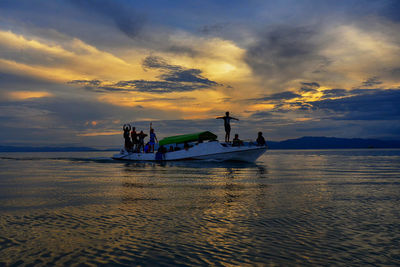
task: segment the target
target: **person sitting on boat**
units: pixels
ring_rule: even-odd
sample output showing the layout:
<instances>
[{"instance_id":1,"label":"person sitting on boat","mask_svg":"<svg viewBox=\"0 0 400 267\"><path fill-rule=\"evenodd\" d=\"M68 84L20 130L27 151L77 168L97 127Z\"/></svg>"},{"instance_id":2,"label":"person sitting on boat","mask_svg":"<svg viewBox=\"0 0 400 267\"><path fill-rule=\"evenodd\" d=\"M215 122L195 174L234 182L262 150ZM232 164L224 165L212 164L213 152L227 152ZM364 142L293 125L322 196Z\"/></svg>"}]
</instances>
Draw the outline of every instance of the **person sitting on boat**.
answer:
<instances>
[{"instance_id":1,"label":"person sitting on boat","mask_svg":"<svg viewBox=\"0 0 400 267\"><path fill-rule=\"evenodd\" d=\"M131 143L130 137L129 135L131 128L132 127L128 124L124 124L123 129L124 132L123 135L125 142L124 146L126 151L130 151L132 146Z\"/></svg>"},{"instance_id":2,"label":"person sitting on boat","mask_svg":"<svg viewBox=\"0 0 400 267\"><path fill-rule=\"evenodd\" d=\"M225 136L225 142L229 142L230 136L231 127L230 124L230 120L235 120L239 121L239 119L235 118L229 116L229 111L227 111L225 116L221 117L217 117L216 119L223 119L224 121L224 126L226 135Z\"/></svg>"},{"instance_id":3,"label":"person sitting on boat","mask_svg":"<svg viewBox=\"0 0 400 267\"><path fill-rule=\"evenodd\" d=\"M131 136L132 147L133 151L137 151L138 141L138 135L135 129L135 127L132 127Z\"/></svg>"},{"instance_id":4,"label":"person sitting on boat","mask_svg":"<svg viewBox=\"0 0 400 267\"><path fill-rule=\"evenodd\" d=\"M243 145L243 141L239 139L239 135L237 134L236 133L232 143L232 146L241 146Z\"/></svg>"},{"instance_id":5,"label":"person sitting on boat","mask_svg":"<svg viewBox=\"0 0 400 267\"><path fill-rule=\"evenodd\" d=\"M155 160L160 161L166 160L165 159L165 154L167 151L167 150L164 146L160 145L162 146L159 146L158 150L155 155Z\"/></svg>"},{"instance_id":6,"label":"person sitting on boat","mask_svg":"<svg viewBox=\"0 0 400 267\"><path fill-rule=\"evenodd\" d=\"M159 142L158 141L158 140L155 133L154 134L154 129L152 127L152 123L150 123L150 143L149 141L150 147L150 152L154 152L155 141Z\"/></svg>"},{"instance_id":7,"label":"person sitting on boat","mask_svg":"<svg viewBox=\"0 0 400 267\"><path fill-rule=\"evenodd\" d=\"M188 142L184 142L184 149L187 150L190 148L190 144L189 146Z\"/></svg>"},{"instance_id":8,"label":"person sitting on boat","mask_svg":"<svg viewBox=\"0 0 400 267\"><path fill-rule=\"evenodd\" d=\"M138 147L137 152L140 153L141 153L142 149L144 149L144 138L148 135L146 134L142 131L140 131L140 133L138 135Z\"/></svg>"},{"instance_id":9,"label":"person sitting on boat","mask_svg":"<svg viewBox=\"0 0 400 267\"><path fill-rule=\"evenodd\" d=\"M257 146L266 146L266 142L262 134L262 132L258 132L258 136L256 142L257 142Z\"/></svg>"},{"instance_id":10,"label":"person sitting on boat","mask_svg":"<svg viewBox=\"0 0 400 267\"><path fill-rule=\"evenodd\" d=\"M148 141L144 147L144 153L150 153L151 151L150 141L149 143Z\"/></svg>"}]
</instances>

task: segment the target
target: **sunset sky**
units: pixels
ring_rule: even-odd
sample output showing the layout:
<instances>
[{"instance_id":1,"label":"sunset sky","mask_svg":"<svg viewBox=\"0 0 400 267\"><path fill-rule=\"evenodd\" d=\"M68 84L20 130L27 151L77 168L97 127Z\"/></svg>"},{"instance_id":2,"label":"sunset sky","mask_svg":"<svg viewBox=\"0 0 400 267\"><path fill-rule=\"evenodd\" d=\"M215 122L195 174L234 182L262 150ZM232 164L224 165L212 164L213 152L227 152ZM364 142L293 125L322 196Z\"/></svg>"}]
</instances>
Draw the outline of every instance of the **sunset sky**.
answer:
<instances>
[{"instance_id":1,"label":"sunset sky","mask_svg":"<svg viewBox=\"0 0 400 267\"><path fill-rule=\"evenodd\" d=\"M325 136L361 138L400 139L400 0L338 0L334 1L306 0L189 1L57 0L53 1L33 0L0 0L0 145L84 145L96 147L110 147L122 144L122 124L129 123L146 132L151 121L159 138L170 135L209 130L215 132L223 140L223 122L214 118L228 111L240 121L232 123L232 134L237 133L244 139L255 138L258 131L262 131L267 140L281 140L306 136Z\"/></svg>"}]
</instances>

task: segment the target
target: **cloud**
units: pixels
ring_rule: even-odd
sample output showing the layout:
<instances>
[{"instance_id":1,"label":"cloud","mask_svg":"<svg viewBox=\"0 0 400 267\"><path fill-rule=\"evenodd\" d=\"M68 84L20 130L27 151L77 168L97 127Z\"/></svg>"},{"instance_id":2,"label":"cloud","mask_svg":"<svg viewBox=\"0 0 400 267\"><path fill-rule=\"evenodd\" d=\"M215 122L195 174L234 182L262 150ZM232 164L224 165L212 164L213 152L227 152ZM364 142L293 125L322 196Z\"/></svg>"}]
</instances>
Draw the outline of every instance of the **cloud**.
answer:
<instances>
[{"instance_id":1,"label":"cloud","mask_svg":"<svg viewBox=\"0 0 400 267\"><path fill-rule=\"evenodd\" d=\"M253 118L257 119L258 118L263 118L263 119L268 117L272 117L276 115L275 114L271 112L262 111L260 112L256 112L252 113L250 117Z\"/></svg>"},{"instance_id":2,"label":"cloud","mask_svg":"<svg viewBox=\"0 0 400 267\"><path fill-rule=\"evenodd\" d=\"M174 119L160 124L161 134L189 132L209 127L223 134L223 125L196 120L178 121L184 118L201 118L214 117L228 110L234 111L240 118L240 136L258 127L275 138L294 137L298 134L327 134L370 135L378 132L389 135L399 133L395 128L398 119L397 94L400 65L398 1L340 0L332 2L312 0L229 2L230 9L221 14L226 2L205 1L195 4L189 2L106 0L64 0L56 1L2 0L0 4L0 81L0 123L2 140L17 140L18 135L25 142L36 139L44 141L89 140L77 139L77 135L96 138L102 133L112 133L121 129L117 121ZM64 85L67 81L79 88ZM397 88L386 92L383 88ZM105 139L92 139L104 143Z\"/></svg>"},{"instance_id":3,"label":"cloud","mask_svg":"<svg viewBox=\"0 0 400 267\"><path fill-rule=\"evenodd\" d=\"M174 97L176 98L168 97L151 97L153 98L148 98L138 99L134 101L137 102L145 102L162 101L169 101L173 102L178 101L189 101L196 100L196 98L192 97Z\"/></svg>"},{"instance_id":4,"label":"cloud","mask_svg":"<svg viewBox=\"0 0 400 267\"><path fill-rule=\"evenodd\" d=\"M202 71L198 69L187 69L181 66L169 64L166 60L161 57L149 56L143 60L142 66L146 69L156 69L163 73L157 77L161 80L160 81L138 80L125 80L111 83L98 80L74 80L67 82L70 84L77 84L88 90L96 92L134 92L161 93L184 92L188 92L196 90L208 89L212 89L213 86L218 86L219 84L202 76Z\"/></svg>"},{"instance_id":5,"label":"cloud","mask_svg":"<svg viewBox=\"0 0 400 267\"><path fill-rule=\"evenodd\" d=\"M54 96L51 93L43 91L16 91L14 92L10 92L9 94L9 98L12 100L23 100L35 98L50 97Z\"/></svg>"},{"instance_id":6,"label":"cloud","mask_svg":"<svg viewBox=\"0 0 400 267\"><path fill-rule=\"evenodd\" d=\"M328 59L320 54L321 47L318 38L318 28L309 26L308 27L280 26L275 26L259 36L256 40L247 50L244 60L252 69L255 74L273 82L280 85L284 85L287 81L302 78L304 73L319 70L329 63Z\"/></svg>"},{"instance_id":7,"label":"cloud","mask_svg":"<svg viewBox=\"0 0 400 267\"><path fill-rule=\"evenodd\" d=\"M209 89L211 87L205 84L197 83L171 82L167 81L157 81L135 80L130 81L121 81L115 84L117 86L126 90L154 93L160 93L183 92L187 92L197 90L205 89Z\"/></svg>"},{"instance_id":8,"label":"cloud","mask_svg":"<svg viewBox=\"0 0 400 267\"><path fill-rule=\"evenodd\" d=\"M368 79L362 83L363 87L370 87L382 84L383 82L378 80L378 77L374 76L376 77L372 77Z\"/></svg>"},{"instance_id":9,"label":"cloud","mask_svg":"<svg viewBox=\"0 0 400 267\"><path fill-rule=\"evenodd\" d=\"M322 90L323 96L323 98L329 98L342 97L348 95L349 91L345 89L328 89L326 90Z\"/></svg>"},{"instance_id":10,"label":"cloud","mask_svg":"<svg viewBox=\"0 0 400 267\"><path fill-rule=\"evenodd\" d=\"M374 91L367 90L363 95L361 90L358 90L358 95L349 96L336 99L330 99L306 102L313 111L325 111L329 119L344 120L390 120L395 121L400 119L400 95L400 89L377 89Z\"/></svg>"},{"instance_id":11,"label":"cloud","mask_svg":"<svg viewBox=\"0 0 400 267\"><path fill-rule=\"evenodd\" d=\"M302 88L298 91L306 93L309 92L317 92L316 88L317 90L320 86L319 83L315 82L301 82L302 87L300 87Z\"/></svg>"},{"instance_id":12,"label":"cloud","mask_svg":"<svg viewBox=\"0 0 400 267\"><path fill-rule=\"evenodd\" d=\"M221 32L224 28L227 25L223 23L214 23L216 24L205 25L200 28L199 31L200 32L207 35L210 34L217 34Z\"/></svg>"},{"instance_id":13,"label":"cloud","mask_svg":"<svg viewBox=\"0 0 400 267\"><path fill-rule=\"evenodd\" d=\"M198 51L195 47L191 47L188 45L182 45L172 44L169 46L165 47L165 51L171 53L185 55L192 57L200 56L201 52Z\"/></svg>"},{"instance_id":14,"label":"cloud","mask_svg":"<svg viewBox=\"0 0 400 267\"><path fill-rule=\"evenodd\" d=\"M133 39L137 37L140 33L142 29L145 22L145 16L136 11L136 10L122 1L118 0L67 0L78 7L87 10L85 11L95 12L98 14L109 18L113 21L120 31L124 33L129 37Z\"/></svg>"},{"instance_id":15,"label":"cloud","mask_svg":"<svg viewBox=\"0 0 400 267\"><path fill-rule=\"evenodd\" d=\"M65 81L75 77L81 77L83 72L88 77L121 75L122 76L128 73L131 74L133 66L127 63L120 58L108 52L100 50L78 39L71 39L65 40L60 44L47 40L40 39L39 37L31 38L8 31L0 31L0 71L15 74L35 77L44 80Z\"/></svg>"},{"instance_id":16,"label":"cloud","mask_svg":"<svg viewBox=\"0 0 400 267\"><path fill-rule=\"evenodd\" d=\"M185 82L203 84L203 85L212 86L218 85L217 83L206 78L201 75L202 71L198 69L186 69L180 66L168 64L163 58L155 56L147 56L143 61L143 68L148 68L157 69L166 72L159 76L159 78L165 81L176 82Z\"/></svg>"},{"instance_id":17,"label":"cloud","mask_svg":"<svg viewBox=\"0 0 400 267\"><path fill-rule=\"evenodd\" d=\"M248 99L248 100L258 102L270 101L274 102L278 101L277 102L284 100L288 100L300 97L302 96L298 94L290 91L284 91L286 92L277 93L269 95L264 97Z\"/></svg>"},{"instance_id":18,"label":"cloud","mask_svg":"<svg viewBox=\"0 0 400 267\"><path fill-rule=\"evenodd\" d=\"M166 119L172 117L171 112L167 111L162 111L147 107L146 108L119 106L80 96L81 95L73 96L65 96L34 98L28 98L16 101L9 100L0 102L0 137L3 143L36 144L72 144L98 146L105 144L99 139L86 139L90 136L98 136L97 133L112 132L119 131L122 124L134 120L146 120L146 118L151 118ZM121 140L110 135L107 140L109 146L113 144L119 145Z\"/></svg>"}]
</instances>

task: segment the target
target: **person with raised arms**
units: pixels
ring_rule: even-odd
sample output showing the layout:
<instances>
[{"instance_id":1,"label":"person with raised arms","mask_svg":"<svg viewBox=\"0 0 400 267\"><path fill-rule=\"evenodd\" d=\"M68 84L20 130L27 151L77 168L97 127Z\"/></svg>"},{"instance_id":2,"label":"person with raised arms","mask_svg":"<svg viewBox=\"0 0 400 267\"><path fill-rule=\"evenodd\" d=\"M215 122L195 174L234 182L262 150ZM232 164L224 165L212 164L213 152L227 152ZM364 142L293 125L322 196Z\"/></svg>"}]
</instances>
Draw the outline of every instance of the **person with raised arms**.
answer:
<instances>
[{"instance_id":1,"label":"person with raised arms","mask_svg":"<svg viewBox=\"0 0 400 267\"><path fill-rule=\"evenodd\" d=\"M239 121L239 119L232 117L229 116L229 111L227 111L225 116L221 117L217 117L216 119L223 119L224 121L224 126L226 135L225 136L225 142L229 142L230 136L231 127L230 124L230 120L235 120Z\"/></svg>"}]
</instances>

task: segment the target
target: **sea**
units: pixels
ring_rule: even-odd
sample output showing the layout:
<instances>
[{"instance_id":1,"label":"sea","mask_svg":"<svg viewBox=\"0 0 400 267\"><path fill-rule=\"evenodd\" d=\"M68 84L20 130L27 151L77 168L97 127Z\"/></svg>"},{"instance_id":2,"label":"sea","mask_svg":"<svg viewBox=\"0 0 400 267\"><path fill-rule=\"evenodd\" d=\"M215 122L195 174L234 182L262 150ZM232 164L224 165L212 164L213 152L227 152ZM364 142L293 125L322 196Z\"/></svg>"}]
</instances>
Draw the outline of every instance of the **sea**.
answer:
<instances>
[{"instance_id":1,"label":"sea","mask_svg":"<svg viewBox=\"0 0 400 267\"><path fill-rule=\"evenodd\" d=\"M360 149L356 150L268 150L256 163L183 161L162 163L138 162L134 163L115 161L110 158L113 152L33 153L0 153L0 266L299 266L400 266L400 150L380 149Z\"/></svg>"}]
</instances>

